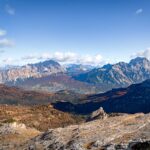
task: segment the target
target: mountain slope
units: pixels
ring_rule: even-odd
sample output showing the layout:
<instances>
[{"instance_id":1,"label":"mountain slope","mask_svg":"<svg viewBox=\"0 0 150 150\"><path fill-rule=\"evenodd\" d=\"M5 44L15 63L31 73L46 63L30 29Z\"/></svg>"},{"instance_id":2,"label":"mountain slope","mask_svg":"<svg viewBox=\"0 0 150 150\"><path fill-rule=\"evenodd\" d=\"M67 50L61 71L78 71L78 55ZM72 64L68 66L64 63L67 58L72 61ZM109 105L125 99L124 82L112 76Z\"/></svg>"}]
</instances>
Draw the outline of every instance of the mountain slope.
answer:
<instances>
[{"instance_id":1,"label":"mountain slope","mask_svg":"<svg viewBox=\"0 0 150 150\"><path fill-rule=\"evenodd\" d=\"M24 90L20 88L15 87L11 87L1 84L0 85L0 104L19 104L26 105L43 104L47 104L58 101L65 101L74 102L78 102L86 96L84 95L70 91L65 90L63 91L59 91L54 93L38 92L34 91Z\"/></svg>"},{"instance_id":2,"label":"mountain slope","mask_svg":"<svg viewBox=\"0 0 150 150\"><path fill-rule=\"evenodd\" d=\"M0 105L0 126L1 124L17 122L18 123L22 123L26 125L27 127L34 128L40 131L45 131L51 128L63 127L67 125L75 124L82 120L80 117L67 113L62 112L53 108L52 105L39 105L29 106L25 106L17 105L19 106L13 105Z\"/></svg>"},{"instance_id":3,"label":"mountain slope","mask_svg":"<svg viewBox=\"0 0 150 150\"><path fill-rule=\"evenodd\" d=\"M82 102L82 103L74 105L74 104L67 102L60 102L53 104L55 108L65 111L72 111L76 113L88 114L99 108L99 107L103 107L106 112L114 112L131 113L135 113L140 112L149 113L150 111L150 80L147 80L139 84L135 84L130 86L127 88L115 89L102 94L91 95L86 97L86 99L80 101Z\"/></svg>"},{"instance_id":4,"label":"mountain slope","mask_svg":"<svg viewBox=\"0 0 150 150\"><path fill-rule=\"evenodd\" d=\"M46 131L50 128L64 127L68 125L79 124L77 123L82 122L82 121L81 117L62 112L55 109L50 105L43 105L29 106L25 106L17 105L19 106L11 105L0 105L0 149L3 150L23 150L20 146L28 140L38 135L44 131ZM17 146L20 145L19 147Z\"/></svg>"},{"instance_id":5,"label":"mountain slope","mask_svg":"<svg viewBox=\"0 0 150 150\"><path fill-rule=\"evenodd\" d=\"M149 150L150 146L150 133L149 135L150 129L150 114L145 115L143 114L136 114L132 115L128 115L112 117L102 120L100 119L93 121L81 124L82 125L74 125L63 128L51 129L36 137L30 140L24 144L22 149L30 149L35 147L42 150L48 149L53 150L57 149L58 150Z\"/></svg>"},{"instance_id":6,"label":"mountain slope","mask_svg":"<svg viewBox=\"0 0 150 150\"><path fill-rule=\"evenodd\" d=\"M75 76L74 77L75 79L86 82L95 84L100 86L102 91L107 91L113 88L119 87L123 87L128 86L134 83L138 83L150 78L150 61L145 58L138 57L134 59L133 59L128 63L120 62L116 64L112 65L111 64L105 65L102 68L94 69L86 73Z\"/></svg>"},{"instance_id":7,"label":"mountain slope","mask_svg":"<svg viewBox=\"0 0 150 150\"><path fill-rule=\"evenodd\" d=\"M33 77L25 79L19 79L14 82L15 81L7 82L5 83L10 86L15 86L20 87L24 89L40 91L52 92L56 92L61 90L65 90L74 91L76 93L83 93L81 94L90 93L90 94L93 93L100 91L96 87L87 83L81 82L77 80L76 80L69 76L63 73L56 73L58 74L53 74L42 77L38 77L38 78Z\"/></svg>"}]
</instances>

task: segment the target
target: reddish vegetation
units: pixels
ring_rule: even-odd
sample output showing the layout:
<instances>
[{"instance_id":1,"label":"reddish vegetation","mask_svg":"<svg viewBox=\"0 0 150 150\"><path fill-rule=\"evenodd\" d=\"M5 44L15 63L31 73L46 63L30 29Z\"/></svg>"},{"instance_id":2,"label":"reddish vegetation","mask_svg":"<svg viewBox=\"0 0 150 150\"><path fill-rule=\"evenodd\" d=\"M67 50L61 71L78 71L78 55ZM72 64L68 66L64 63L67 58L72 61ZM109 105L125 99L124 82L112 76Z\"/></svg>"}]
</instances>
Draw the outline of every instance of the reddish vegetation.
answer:
<instances>
[{"instance_id":1,"label":"reddish vegetation","mask_svg":"<svg viewBox=\"0 0 150 150\"><path fill-rule=\"evenodd\" d=\"M74 102L80 100L80 99L85 97L85 95L75 93L71 91L67 91L63 90L55 93L42 92L34 91L30 91L24 90L20 88L14 87L9 87L2 84L0 84L0 104L21 104L25 105L42 104L49 104L53 102L60 101L67 101Z\"/></svg>"},{"instance_id":2,"label":"reddish vegetation","mask_svg":"<svg viewBox=\"0 0 150 150\"><path fill-rule=\"evenodd\" d=\"M32 91L25 91L19 88L13 87L9 87L1 84L0 87L0 103L5 104L34 104L47 103L49 102L50 104L51 100L50 97L53 95L49 93L44 93Z\"/></svg>"},{"instance_id":3,"label":"reddish vegetation","mask_svg":"<svg viewBox=\"0 0 150 150\"><path fill-rule=\"evenodd\" d=\"M50 105L46 105L30 106L20 106L4 105L0 105L0 123L15 122L23 123L28 127L33 127L41 131L44 131L50 128L64 127L64 126L72 124L77 124L77 123L82 121L83 120L79 117L66 113L59 111L55 109Z\"/></svg>"}]
</instances>

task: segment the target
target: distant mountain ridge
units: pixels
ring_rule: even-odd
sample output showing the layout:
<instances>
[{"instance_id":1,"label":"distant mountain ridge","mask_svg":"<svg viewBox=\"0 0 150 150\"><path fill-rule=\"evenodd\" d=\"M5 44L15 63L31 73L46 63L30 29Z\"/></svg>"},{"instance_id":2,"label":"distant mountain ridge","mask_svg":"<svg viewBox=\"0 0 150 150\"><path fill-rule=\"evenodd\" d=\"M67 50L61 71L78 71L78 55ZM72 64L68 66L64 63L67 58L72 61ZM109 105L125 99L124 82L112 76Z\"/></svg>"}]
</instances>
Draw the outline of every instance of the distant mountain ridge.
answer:
<instances>
[{"instance_id":1,"label":"distant mountain ridge","mask_svg":"<svg viewBox=\"0 0 150 150\"><path fill-rule=\"evenodd\" d=\"M75 93L71 91L67 91L67 90L51 93L38 91L24 90L22 88L14 87L10 87L3 84L0 84L0 104L4 104L19 105L30 105L49 104L53 102L60 101L78 102L79 101L85 97L86 96L78 93Z\"/></svg>"},{"instance_id":2,"label":"distant mountain ridge","mask_svg":"<svg viewBox=\"0 0 150 150\"><path fill-rule=\"evenodd\" d=\"M80 74L76 76L74 76L75 79L80 81L89 83L101 86L102 87L102 91L107 91L113 89L111 88L125 87L135 83L139 83L147 79L150 79L150 62L148 59L140 57L136 57L138 58L132 59L129 63L121 62L117 63L113 65L109 64L105 65L104 66L100 68L96 68L88 72Z\"/></svg>"},{"instance_id":3,"label":"distant mountain ridge","mask_svg":"<svg viewBox=\"0 0 150 150\"><path fill-rule=\"evenodd\" d=\"M58 109L59 110L69 112L73 112L79 114L89 114L98 109L100 108L98 107L103 107L105 111L111 113L111 112L132 113L142 112L146 113L150 112L150 79L138 84L134 84L126 88L124 88L114 89L105 93L88 95L77 94L72 92L73 91L61 91L54 93L46 93L31 91L26 91L19 88L14 87L10 87L0 84L0 104L18 104L29 105L42 104L46 104L53 103L54 108Z\"/></svg>"},{"instance_id":4,"label":"distant mountain ridge","mask_svg":"<svg viewBox=\"0 0 150 150\"><path fill-rule=\"evenodd\" d=\"M35 78L40 77L46 76L48 75L58 73L66 71L65 70L60 64L52 60L48 60L46 61L33 64L29 64L19 67L13 67L6 69L0 70L0 83L4 83L10 81L16 81L18 79L25 79L31 77L37 77Z\"/></svg>"},{"instance_id":5,"label":"distant mountain ridge","mask_svg":"<svg viewBox=\"0 0 150 150\"><path fill-rule=\"evenodd\" d=\"M103 107L105 111L109 113L113 112L126 113L139 113L137 112L149 113L150 111L150 79L138 84L134 84L126 88L124 88L114 89L105 93L98 94L87 96L85 99L81 100L81 103L75 104L67 102L60 102L53 104L55 108L63 111L72 112L79 114L89 114L94 111L98 109L99 107Z\"/></svg>"},{"instance_id":6,"label":"distant mountain ridge","mask_svg":"<svg viewBox=\"0 0 150 150\"><path fill-rule=\"evenodd\" d=\"M126 87L130 85L135 83L139 83L147 79L150 79L150 62L147 58L138 57L131 60L129 63L121 62L114 64L107 64L100 68L92 68L94 67L89 65L75 64L71 64L66 67L62 66L57 62L53 60L46 60L46 61L33 64L29 64L22 66L14 66L8 67L4 69L0 69L0 83L6 84L10 86L17 86L25 89L34 90L39 90L51 92L55 92L61 90L71 90L77 93L84 93L88 94L105 92L110 90L114 88Z\"/></svg>"},{"instance_id":7,"label":"distant mountain ridge","mask_svg":"<svg viewBox=\"0 0 150 150\"><path fill-rule=\"evenodd\" d=\"M57 62L53 60L47 60L45 61L33 64L29 64L22 66L6 66L5 68L1 68L0 71L0 83L5 84L9 86L17 86L27 90L45 91L48 92L56 92L60 90L67 90L71 91L78 93L94 93L98 90L95 87L87 83L78 81L78 80L73 79L66 68ZM81 72L80 71L76 71L79 69L76 69L81 67L75 64L76 72L77 73Z\"/></svg>"},{"instance_id":8,"label":"distant mountain ridge","mask_svg":"<svg viewBox=\"0 0 150 150\"><path fill-rule=\"evenodd\" d=\"M72 78L72 77L64 73L58 73L56 74L51 74L46 76L38 77L31 77L23 79L18 78L16 81L10 81L5 83L6 85L11 86L15 86L20 87L27 90L43 91L46 92L56 92L62 90L67 90L75 92L75 93L90 94L99 92L100 90L98 89L94 86L90 84L83 82L81 82Z\"/></svg>"}]
</instances>

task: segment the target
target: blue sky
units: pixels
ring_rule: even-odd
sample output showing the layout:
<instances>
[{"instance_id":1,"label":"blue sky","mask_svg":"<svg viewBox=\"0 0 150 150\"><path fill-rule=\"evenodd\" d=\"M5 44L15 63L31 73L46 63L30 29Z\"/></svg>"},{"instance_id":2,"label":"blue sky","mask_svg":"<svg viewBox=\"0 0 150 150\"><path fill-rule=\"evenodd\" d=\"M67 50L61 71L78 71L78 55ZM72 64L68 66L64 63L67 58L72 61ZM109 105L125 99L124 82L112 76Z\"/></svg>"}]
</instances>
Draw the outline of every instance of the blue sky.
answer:
<instances>
[{"instance_id":1,"label":"blue sky","mask_svg":"<svg viewBox=\"0 0 150 150\"><path fill-rule=\"evenodd\" d=\"M150 0L0 0L0 53L1 57L0 64L21 64L44 60L45 59L55 59L62 63L75 62L93 64L102 64L106 62L129 61L132 55L134 57L139 55L149 57L150 37Z\"/></svg>"}]
</instances>

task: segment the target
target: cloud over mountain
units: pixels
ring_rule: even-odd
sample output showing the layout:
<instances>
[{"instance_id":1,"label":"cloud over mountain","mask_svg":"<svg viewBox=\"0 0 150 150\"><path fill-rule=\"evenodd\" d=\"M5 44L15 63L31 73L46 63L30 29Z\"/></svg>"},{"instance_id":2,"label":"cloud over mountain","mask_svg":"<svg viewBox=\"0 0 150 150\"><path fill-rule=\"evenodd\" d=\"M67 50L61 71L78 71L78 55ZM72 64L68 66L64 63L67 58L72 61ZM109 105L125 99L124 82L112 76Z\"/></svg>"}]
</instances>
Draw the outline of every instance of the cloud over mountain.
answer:
<instances>
[{"instance_id":1,"label":"cloud over mountain","mask_svg":"<svg viewBox=\"0 0 150 150\"><path fill-rule=\"evenodd\" d=\"M26 61L41 60L52 59L61 63L71 63L84 64L97 65L101 65L105 63L103 62L105 62L103 58L100 54L94 55L84 54L86 55L79 55L78 53L70 52L56 52L54 53L44 53L40 55L38 54L33 55L33 54L22 57L23 60Z\"/></svg>"},{"instance_id":2,"label":"cloud over mountain","mask_svg":"<svg viewBox=\"0 0 150 150\"><path fill-rule=\"evenodd\" d=\"M131 55L131 58L140 57L144 57L150 60L150 48L145 49L147 50L140 51Z\"/></svg>"}]
</instances>

